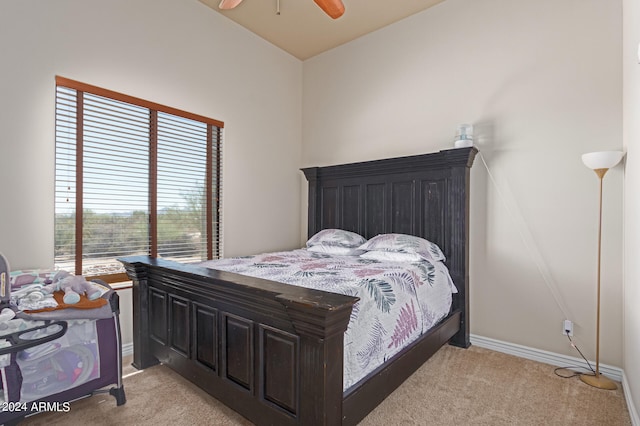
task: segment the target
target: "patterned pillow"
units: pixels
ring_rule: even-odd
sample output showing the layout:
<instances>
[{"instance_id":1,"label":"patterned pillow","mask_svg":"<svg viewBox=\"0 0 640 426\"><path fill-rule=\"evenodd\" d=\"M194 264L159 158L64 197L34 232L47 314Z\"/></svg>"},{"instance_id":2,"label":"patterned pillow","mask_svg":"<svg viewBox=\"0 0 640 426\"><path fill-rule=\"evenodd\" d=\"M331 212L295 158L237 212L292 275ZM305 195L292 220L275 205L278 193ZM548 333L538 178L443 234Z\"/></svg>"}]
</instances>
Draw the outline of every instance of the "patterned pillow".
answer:
<instances>
[{"instance_id":1,"label":"patterned pillow","mask_svg":"<svg viewBox=\"0 0 640 426\"><path fill-rule=\"evenodd\" d=\"M370 250L418 254L427 260L440 261L444 261L445 257L440 248L435 244L420 237L402 234L381 234L372 238L358 248L369 252Z\"/></svg>"},{"instance_id":2,"label":"patterned pillow","mask_svg":"<svg viewBox=\"0 0 640 426\"><path fill-rule=\"evenodd\" d=\"M313 236L307 241L306 246L309 247L320 245L335 246L351 248L356 248L366 242L366 239L360 235L356 233L339 229L324 229Z\"/></svg>"}]
</instances>

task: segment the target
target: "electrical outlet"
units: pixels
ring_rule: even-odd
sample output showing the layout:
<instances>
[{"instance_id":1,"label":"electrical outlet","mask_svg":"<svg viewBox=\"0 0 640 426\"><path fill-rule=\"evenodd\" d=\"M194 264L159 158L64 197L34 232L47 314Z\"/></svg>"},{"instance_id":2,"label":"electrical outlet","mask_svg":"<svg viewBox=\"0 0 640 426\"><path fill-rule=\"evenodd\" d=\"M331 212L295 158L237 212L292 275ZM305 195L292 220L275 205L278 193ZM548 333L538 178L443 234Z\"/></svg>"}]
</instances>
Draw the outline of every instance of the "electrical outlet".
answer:
<instances>
[{"instance_id":1,"label":"electrical outlet","mask_svg":"<svg viewBox=\"0 0 640 426\"><path fill-rule=\"evenodd\" d=\"M568 320L564 320L563 323L562 335L566 335L568 331L569 336L573 336L573 325L572 321Z\"/></svg>"}]
</instances>

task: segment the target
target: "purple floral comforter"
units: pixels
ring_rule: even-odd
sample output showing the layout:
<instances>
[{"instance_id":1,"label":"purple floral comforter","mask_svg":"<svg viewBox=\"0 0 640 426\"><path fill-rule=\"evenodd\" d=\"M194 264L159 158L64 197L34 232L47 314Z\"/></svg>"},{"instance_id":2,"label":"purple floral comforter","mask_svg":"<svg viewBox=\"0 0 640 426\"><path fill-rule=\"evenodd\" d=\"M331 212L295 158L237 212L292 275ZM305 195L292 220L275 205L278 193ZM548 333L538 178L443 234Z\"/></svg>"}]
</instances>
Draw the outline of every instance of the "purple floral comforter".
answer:
<instances>
[{"instance_id":1,"label":"purple floral comforter","mask_svg":"<svg viewBox=\"0 0 640 426\"><path fill-rule=\"evenodd\" d=\"M264 254L255 256L225 259L203 262L202 266L304 287L359 297L360 301L355 304L344 339L344 377L343 386L345 390L356 383L446 316L449 311L453 293L457 292L446 267L442 262L430 262L426 261L411 263L369 260L354 256L341 256L310 252L304 249Z\"/></svg>"}]
</instances>

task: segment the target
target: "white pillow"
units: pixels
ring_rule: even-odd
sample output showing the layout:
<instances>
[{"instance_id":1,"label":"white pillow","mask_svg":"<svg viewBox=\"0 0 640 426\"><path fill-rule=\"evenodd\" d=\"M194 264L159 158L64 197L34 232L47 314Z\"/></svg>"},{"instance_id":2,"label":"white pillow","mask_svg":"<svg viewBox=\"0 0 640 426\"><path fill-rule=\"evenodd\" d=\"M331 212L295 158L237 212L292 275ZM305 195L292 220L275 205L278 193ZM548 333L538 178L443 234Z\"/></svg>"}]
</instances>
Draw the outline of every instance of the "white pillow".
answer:
<instances>
[{"instance_id":1,"label":"white pillow","mask_svg":"<svg viewBox=\"0 0 640 426\"><path fill-rule=\"evenodd\" d=\"M425 259L420 255L416 253L404 253L400 252L380 251L369 251L360 255L361 258L372 260L383 261L412 262L424 261Z\"/></svg>"},{"instance_id":2,"label":"white pillow","mask_svg":"<svg viewBox=\"0 0 640 426\"><path fill-rule=\"evenodd\" d=\"M307 242L305 246L310 247L318 245L325 245L356 248L366 242L366 239L357 233L338 229L325 229L313 235Z\"/></svg>"},{"instance_id":3,"label":"white pillow","mask_svg":"<svg viewBox=\"0 0 640 426\"><path fill-rule=\"evenodd\" d=\"M367 251L383 251L399 253L406 253L417 254L428 260L440 261L444 261L445 257L440 248L435 244L422 238L415 236L403 234L380 234L368 240L358 248Z\"/></svg>"}]
</instances>

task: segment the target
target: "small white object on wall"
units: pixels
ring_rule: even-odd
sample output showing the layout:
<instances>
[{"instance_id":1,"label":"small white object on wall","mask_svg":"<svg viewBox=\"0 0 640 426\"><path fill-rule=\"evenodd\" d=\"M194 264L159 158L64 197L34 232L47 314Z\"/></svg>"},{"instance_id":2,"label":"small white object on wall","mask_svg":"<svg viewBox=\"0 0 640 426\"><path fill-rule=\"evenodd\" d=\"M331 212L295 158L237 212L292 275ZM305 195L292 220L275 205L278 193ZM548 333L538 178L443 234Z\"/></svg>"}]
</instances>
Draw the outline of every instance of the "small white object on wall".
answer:
<instances>
[{"instance_id":1,"label":"small white object on wall","mask_svg":"<svg viewBox=\"0 0 640 426\"><path fill-rule=\"evenodd\" d=\"M473 125L469 124L461 124L457 127L454 145L455 148L460 148L469 147L473 146Z\"/></svg>"}]
</instances>

